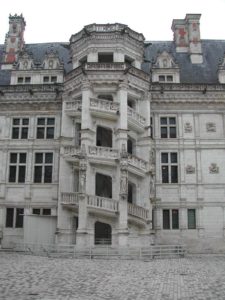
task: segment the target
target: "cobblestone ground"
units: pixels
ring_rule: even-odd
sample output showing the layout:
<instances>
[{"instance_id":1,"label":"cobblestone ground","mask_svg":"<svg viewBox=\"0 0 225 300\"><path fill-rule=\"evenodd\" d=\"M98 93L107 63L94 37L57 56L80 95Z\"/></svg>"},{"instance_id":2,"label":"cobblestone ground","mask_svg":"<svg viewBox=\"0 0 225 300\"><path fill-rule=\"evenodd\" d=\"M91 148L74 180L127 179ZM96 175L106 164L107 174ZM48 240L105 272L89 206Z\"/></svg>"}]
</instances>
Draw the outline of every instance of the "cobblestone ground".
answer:
<instances>
[{"instance_id":1,"label":"cobblestone ground","mask_svg":"<svg viewBox=\"0 0 225 300\"><path fill-rule=\"evenodd\" d=\"M0 255L0 299L26 300L29 299L60 299L67 300L71 299L88 300L99 300L103 299L114 300L154 300L163 299L167 300L184 299L191 299L195 300L202 299L225 299L225 257L199 257L179 259L171 259L155 260L146 262L135 260L100 260L51 258L8 253L1 252Z\"/></svg>"}]
</instances>

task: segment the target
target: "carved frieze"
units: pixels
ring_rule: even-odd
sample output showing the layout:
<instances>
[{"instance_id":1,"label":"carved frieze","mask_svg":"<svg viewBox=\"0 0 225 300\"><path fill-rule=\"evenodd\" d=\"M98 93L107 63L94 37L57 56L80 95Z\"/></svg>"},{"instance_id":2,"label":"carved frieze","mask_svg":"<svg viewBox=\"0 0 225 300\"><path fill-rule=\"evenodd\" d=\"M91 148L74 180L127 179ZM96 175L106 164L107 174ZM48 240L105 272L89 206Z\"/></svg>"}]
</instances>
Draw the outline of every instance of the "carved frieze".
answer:
<instances>
[{"instance_id":1,"label":"carved frieze","mask_svg":"<svg viewBox=\"0 0 225 300\"><path fill-rule=\"evenodd\" d=\"M216 124L212 122L208 122L207 124L206 122L206 131L209 132L216 132Z\"/></svg>"},{"instance_id":2,"label":"carved frieze","mask_svg":"<svg viewBox=\"0 0 225 300\"><path fill-rule=\"evenodd\" d=\"M211 165L209 167L209 173L214 174L218 174L219 172L219 168L216 163L211 163Z\"/></svg>"},{"instance_id":3,"label":"carved frieze","mask_svg":"<svg viewBox=\"0 0 225 300\"><path fill-rule=\"evenodd\" d=\"M186 122L184 125L184 132L187 133L191 133L192 131L192 124L190 122Z\"/></svg>"},{"instance_id":4,"label":"carved frieze","mask_svg":"<svg viewBox=\"0 0 225 300\"><path fill-rule=\"evenodd\" d=\"M194 174L195 172L195 167L194 167L191 165L187 165L186 168L186 174Z\"/></svg>"}]
</instances>

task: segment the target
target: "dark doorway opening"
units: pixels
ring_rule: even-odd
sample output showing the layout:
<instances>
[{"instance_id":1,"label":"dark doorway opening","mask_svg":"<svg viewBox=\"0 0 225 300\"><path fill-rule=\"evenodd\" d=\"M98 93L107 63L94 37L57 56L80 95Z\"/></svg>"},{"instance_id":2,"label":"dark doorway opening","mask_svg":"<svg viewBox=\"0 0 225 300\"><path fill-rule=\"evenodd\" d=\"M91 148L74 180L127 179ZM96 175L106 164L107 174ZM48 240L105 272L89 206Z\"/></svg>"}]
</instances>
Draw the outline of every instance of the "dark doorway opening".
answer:
<instances>
[{"instance_id":1,"label":"dark doorway opening","mask_svg":"<svg viewBox=\"0 0 225 300\"><path fill-rule=\"evenodd\" d=\"M112 241L112 230L110 225L105 223L97 222L95 224L95 245L111 245Z\"/></svg>"}]
</instances>

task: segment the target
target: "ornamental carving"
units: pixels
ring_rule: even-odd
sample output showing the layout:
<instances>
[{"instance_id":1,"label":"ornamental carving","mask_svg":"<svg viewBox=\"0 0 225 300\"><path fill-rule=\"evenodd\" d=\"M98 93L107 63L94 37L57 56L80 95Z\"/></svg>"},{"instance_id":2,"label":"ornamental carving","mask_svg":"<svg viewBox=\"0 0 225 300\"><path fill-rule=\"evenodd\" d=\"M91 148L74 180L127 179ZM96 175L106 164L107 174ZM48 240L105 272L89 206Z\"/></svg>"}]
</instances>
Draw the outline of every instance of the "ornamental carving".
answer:
<instances>
[{"instance_id":1,"label":"ornamental carving","mask_svg":"<svg viewBox=\"0 0 225 300\"><path fill-rule=\"evenodd\" d=\"M186 168L186 174L194 174L195 172L195 167L194 167L191 165L187 165Z\"/></svg>"},{"instance_id":2,"label":"ornamental carving","mask_svg":"<svg viewBox=\"0 0 225 300\"><path fill-rule=\"evenodd\" d=\"M207 132L216 132L216 124L212 122L208 122L207 124L206 122L206 128Z\"/></svg>"},{"instance_id":3,"label":"ornamental carving","mask_svg":"<svg viewBox=\"0 0 225 300\"><path fill-rule=\"evenodd\" d=\"M127 171L121 171L120 184L120 194L127 194L128 192L128 184Z\"/></svg>"},{"instance_id":4,"label":"ornamental carving","mask_svg":"<svg viewBox=\"0 0 225 300\"><path fill-rule=\"evenodd\" d=\"M212 174L218 174L219 172L219 168L216 163L211 163L211 165L209 167L209 172Z\"/></svg>"},{"instance_id":5,"label":"ornamental carving","mask_svg":"<svg viewBox=\"0 0 225 300\"><path fill-rule=\"evenodd\" d=\"M192 126L190 122L186 122L184 125L184 129L185 133L191 133L192 131Z\"/></svg>"}]
</instances>

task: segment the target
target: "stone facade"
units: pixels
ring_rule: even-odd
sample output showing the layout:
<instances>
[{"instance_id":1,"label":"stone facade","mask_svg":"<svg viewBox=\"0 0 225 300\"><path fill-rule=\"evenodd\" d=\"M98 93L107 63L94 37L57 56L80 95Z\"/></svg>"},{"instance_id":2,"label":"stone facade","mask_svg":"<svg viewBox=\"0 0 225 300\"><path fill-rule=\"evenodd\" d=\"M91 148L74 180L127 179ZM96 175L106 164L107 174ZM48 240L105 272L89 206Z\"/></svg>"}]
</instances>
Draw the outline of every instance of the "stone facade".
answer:
<instances>
[{"instance_id":1,"label":"stone facade","mask_svg":"<svg viewBox=\"0 0 225 300\"><path fill-rule=\"evenodd\" d=\"M80 247L104 244L115 246L147 246L151 244L186 244L191 251L224 250L225 208L224 159L225 155L225 90L223 76L225 41L205 41L200 39L200 15L188 14L185 20L173 20L174 42L146 42L143 35L122 24L93 24L86 26L79 32L71 36L69 43L37 44L25 44L23 38L25 23L23 16L9 16L10 26L4 45L0 45L0 166L0 239L3 246L8 247L17 242L41 244L75 244Z\"/></svg>"}]
</instances>

